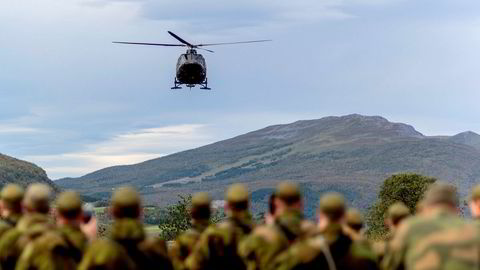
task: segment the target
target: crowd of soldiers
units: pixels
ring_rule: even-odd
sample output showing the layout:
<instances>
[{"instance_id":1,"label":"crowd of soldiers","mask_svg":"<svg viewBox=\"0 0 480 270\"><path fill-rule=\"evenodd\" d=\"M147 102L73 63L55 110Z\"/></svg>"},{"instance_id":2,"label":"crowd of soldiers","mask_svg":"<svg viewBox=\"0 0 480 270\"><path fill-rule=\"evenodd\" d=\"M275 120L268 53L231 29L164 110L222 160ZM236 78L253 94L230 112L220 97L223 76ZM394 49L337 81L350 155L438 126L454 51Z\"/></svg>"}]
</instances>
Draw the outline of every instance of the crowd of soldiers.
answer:
<instances>
[{"instance_id":1,"label":"crowd of soldiers","mask_svg":"<svg viewBox=\"0 0 480 270\"><path fill-rule=\"evenodd\" d=\"M316 223L303 217L303 199L297 184L282 181L270 197L264 223L255 226L249 211L249 192L243 184L235 184L229 187L225 194L225 208L226 218L218 224L211 224L211 197L206 193L198 193L193 196L190 212L192 228L182 233L169 245L159 238L146 236L141 220L142 212L141 197L132 187L117 188L111 198L110 210L114 220L106 237L97 237L83 211L81 198L75 191L66 191L59 194L54 203L49 202L53 192L48 185L32 184L24 191L19 185L9 184L1 190L0 211L0 270L50 270L71 269L88 270L113 269L124 270L145 269L188 270L255 270L326 269L330 270L353 269L480 269L480 184L474 188L469 200L473 221L458 216L456 189L445 183L432 184L419 204L415 216L401 201L391 205L385 215L385 224L390 232L384 241L371 241L364 236L364 218L359 211L349 208L343 196L337 193L325 193L319 200Z\"/></svg>"}]
</instances>

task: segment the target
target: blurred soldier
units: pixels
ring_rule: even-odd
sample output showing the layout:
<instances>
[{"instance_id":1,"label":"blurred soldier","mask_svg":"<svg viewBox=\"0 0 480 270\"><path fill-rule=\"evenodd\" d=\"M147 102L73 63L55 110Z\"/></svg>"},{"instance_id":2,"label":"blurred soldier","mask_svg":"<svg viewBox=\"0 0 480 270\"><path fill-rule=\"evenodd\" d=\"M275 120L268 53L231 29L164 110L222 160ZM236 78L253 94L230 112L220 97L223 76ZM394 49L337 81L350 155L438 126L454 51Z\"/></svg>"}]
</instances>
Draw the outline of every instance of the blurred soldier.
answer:
<instances>
[{"instance_id":1,"label":"blurred soldier","mask_svg":"<svg viewBox=\"0 0 480 270\"><path fill-rule=\"evenodd\" d=\"M47 232L30 242L22 253L16 265L16 270L51 269L65 270L70 269L74 270L82 258L88 240L81 230L80 225L82 222L82 201L79 195L73 191L65 191L58 196L56 202L56 213L57 229Z\"/></svg>"},{"instance_id":2,"label":"blurred soldier","mask_svg":"<svg viewBox=\"0 0 480 270\"><path fill-rule=\"evenodd\" d=\"M276 212L276 207L274 202L276 198L275 192L269 197L268 206L268 212L265 216L265 224L261 226L256 227L253 232L241 241L239 245L239 254L246 264L248 270L256 270L263 269L272 259L276 252L271 246L275 245L276 236L272 231L272 226L274 225Z\"/></svg>"},{"instance_id":3,"label":"blurred soldier","mask_svg":"<svg viewBox=\"0 0 480 270\"><path fill-rule=\"evenodd\" d=\"M344 229L347 234L354 240L362 241L366 239L365 238L362 231L364 227L364 220L363 216L358 210L353 208L349 208L346 213L345 216L345 225Z\"/></svg>"},{"instance_id":4,"label":"blurred soldier","mask_svg":"<svg viewBox=\"0 0 480 270\"><path fill-rule=\"evenodd\" d=\"M0 222L0 237L8 230L15 227L22 215L22 208L21 203L23 199L24 191L22 187L16 184L7 184L2 190L0 195L1 197L0 203L1 215L2 219Z\"/></svg>"},{"instance_id":5,"label":"blurred soldier","mask_svg":"<svg viewBox=\"0 0 480 270\"><path fill-rule=\"evenodd\" d=\"M228 188L225 198L226 203L225 207L227 218L225 221L215 226L211 226L204 231L190 256L186 260L185 264L188 269L195 270L205 269L214 270L218 269L227 270L245 269L245 265L239 256L237 250L239 242L252 231L253 225L250 214L248 210L249 204L249 195L246 187L241 184L234 184Z\"/></svg>"},{"instance_id":6,"label":"blurred soldier","mask_svg":"<svg viewBox=\"0 0 480 270\"><path fill-rule=\"evenodd\" d=\"M48 214L50 209L51 188L47 185L39 183L36 183L29 186L26 191L22 203L23 210L24 214L17 224L16 227L4 233L0 240L0 262L2 270L7 270L14 269L17 261L21 253L25 248L29 242L40 236L45 232L54 228L54 225Z\"/></svg>"},{"instance_id":7,"label":"blurred soldier","mask_svg":"<svg viewBox=\"0 0 480 270\"><path fill-rule=\"evenodd\" d=\"M278 256L268 269L278 269L282 270L297 269L378 269L376 258L371 250L367 249L344 233L342 226L345 213L345 202L342 195L335 193L329 193L321 197L318 212L318 218L319 222L317 226L318 234L312 237L306 238L296 242L285 251Z\"/></svg>"},{"instance_id":8,"label":"blurred soldier","mask_svg":"<svg viewBox=\"0 0 480 270\"><path fill-rule=\"evenodd\" d=\"M77 269L80 270L137 270L135 264L122 246L115 242L108 239L99 239L91 244L88 248L80 264ZM150 269L149 267L144 269Z\"/></svg>"},{"instance_id":9,"label":"blurred soldier","mask_svg":"<svg viewBox=\"0 0 480 270\"><path fill-rule=\"evenodd\" d=\"M176 240L170 248L169 253L175 269L178 270L185 269L184 262L186 258L190 255L194 247L204 230L209 226L210 222L211 210L210 206L211 200L207 192L196 193L192 198L192 206L190 210L190 213L192 228L178 236Z\"/></svg>"},{"instance_id":10,"label":"blurred soldier","mask_svg":"<svg viewBox=\"0 0 480 270\"><path fill-rule=\"evenodd\" d=\"M469 204L471 211L472 216L475 220L475 222L480 228L480 183L479 185L475 186L473 190L471 195Z\"/></svg>"},{"instance_id":11,"label":"blurred soldier","mask_svg":"<svg viewBox=\"0 0 480 270\"><path fill-rule=\"evenodd\" d=\"M389 230L387 235L384 241L378 241L373 244L373 249L379 260L382 261L384 256L387 252L389 243L393 237L396 230L403 220L410 216L410 211L408 207L404 203L400 202L396 202L389 207L386 214L385 221L385 225Z\"/></svg>"},{"instance_id":12,"label":"blurred soldier","mask_svg":"<svg viewBox=\"0 0 480 270\"><path fill-rule=\"evenodd\" d=\"M114 221L111 226L110 239L122 246L135 264L137 269L172 269L173 267L168 257L166 245L164 241L159 239L147 238L145 234L144 227L140 220L141 212L141 200L140 196L134 188L128 187L121 187L116 190L113 195L111 201L111 211ZM95 255L98 256L107 256L103 252Z\"/></svg>"},{"instance_id":13,"label":"blurred soldier","mask_svg":"<svg viewBox=\"0 0 480 270\"><path fill-rule=\"evenodd\" d=\"M439 183L430 186L425 195L422 204L422 212L416 216L405 220L397 229L382 263L385 269L429 269L433 270L440 269L480 269L480 240L476 227L457 216L457 198L455 188L450 185Z\"/></svg>"},{"instance_id":14,"label":"blurred soldier","mask_svg":"<svg viewBox=\"0 0 480 270\"><path fill-rule=\"evenodd\" d=\"M247 263L249 270L258 269L263 269L271 264L273 259L281 252L287 249L290 244L308 235L314 228L314 223L304 219L303 213L303 202L300 190L297 185L291 182L285 181L278 184L273 197L271 197L270 206L272 210L269 220L266 226L261 226L255 229L253 233L240 245L240 254Z\"/></svg>"}]
</instances>

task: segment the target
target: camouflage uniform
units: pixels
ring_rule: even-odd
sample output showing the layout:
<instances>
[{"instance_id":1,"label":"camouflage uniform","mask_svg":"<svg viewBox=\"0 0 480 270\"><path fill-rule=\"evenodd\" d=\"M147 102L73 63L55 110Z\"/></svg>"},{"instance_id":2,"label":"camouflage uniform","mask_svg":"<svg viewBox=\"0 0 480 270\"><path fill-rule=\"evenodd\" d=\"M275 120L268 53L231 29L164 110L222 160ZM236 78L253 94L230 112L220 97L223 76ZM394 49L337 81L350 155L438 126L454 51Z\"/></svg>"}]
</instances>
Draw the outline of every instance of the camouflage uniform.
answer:
<instances>
[{"instance_id":1,"label":"camouflage uniform","mask_svg":"<svg viewBox=\"0 0 480 270\"><path fill-rule=\"evenodd\" d=\"M56 201L57 218L60 222L56 229L44 233L29 243L18 260L16 270L39 269L75 269L77 264L81 260L88 241L86 237L80 229L80 222L82 215L82 201L80 197L76 192L71 191L67 191L60 194Z\"/></svg>"},{"instance_id":2,"label":"camouflage uniform","mask_svg":"<svg viewBox=\"0 0 480 270\"><path fill-rule=\"evenodd\" d=\"M258 226L253 232L240 243L239 248L239 253L247 265L248 270L265 269L280 252L288 248L290 244L297 240L306 236L313 229L314 224L304 219L303 215L298 209L288 208L285 211L275 218L275 223L271 225ZM295 184L288 182L282 182L277 187L275 194L276 198L286 201L301 201L301 192Z\"/></svg>"},{"instance_id":3,"label":"camouflage uniform","mask_svg":"<svg viewBox=\"0 0 480 270\"><path fill-rule=\"evenodd\" d=\"M245 269L245 265L238 254L238 244L244 237L250 233L253 228L253 224L248 209L248 192L245 186L238 184L234 184L228 190L226 194L227 208L227 220L215 226L208 227L200 237L190 256L185 260L185 265L189 270L211 269L211 270L222 269L236 270L239 269Z\"/></svg>"},{"instance_id":4,"label":"camouflage uniform","mask_svg":"<svg viewBox=\"0 0 480 270\"><path fill-rule=\"evenodd\" d=\"M442 269L453 269L457 270L476 269L480 269L480 241L477 229L471 224L456 216L454 209L457 201L456 196L456 192L453 187L445 184L433 184L427 192L423 201L423 208L422 213L403 222L399 227L389 246L390 248L383 262L384 269L427 269L431 270Z\"/></svg>"},{"instance_id":5,"label":"camouflage uniform","mask_svg":"<svg viewBox=\"0 0 480 270\"><path fill-rule=\"evenodd\" d=\"M410 216L410 211L408 207L404 203L400 202L396 202L389 207L386 214L386 221L393 226L397 227L400 223L403 220ZM373 243L372 247L380 262L382 261L385 255L388 251L389 243L392 239L395 233L395 228L391 228L387 235L385 239Z\"/></svg>"},{"instance_id":6,"label":"camouflage uniform","mask_svg":"<svg viewBox=\"0 0 480 270\"><path fill-rule=\"evenodd\" d=\"M322 197L320 201L319 211L329 218L329 222L313 236L298 241L294 243L286 250L277 256L274 261L267 269L277 269L281 270L300 269L378 269L376 258L373 252L360 243L352 240L349 236L344 233L340 221L344 214L345 210L345 202L341 195L332 193Z\"/></svg>"},{"instance_id":7,"label":"camouflage uniform","mask_svg":"<svg viewBox=\"0 0 480 270\"><path fill-rule=\"evenodd\" d=\"M16 227L4 233L0 240L0 265L3 270L7 270L14 269L17 261L22 252L29 243L46 232L54 228L54 225L48 215L51 191L50 187L44 184L33 184L28 187L23 200L23 207L25 208L26 212L18 222Z\"/></svg>"},{"instance_id":8,"label":"camouflage uniform","mask_svg":"<svg viewBox=\"0 0 480 270\"><path fill-rule=\"evenodd\" d=\"M176 270L181 270L186 269L184 263L186 258L190 255L200 236L210 224L209 217L210 219L210 206L211 200L208 194L203 192L195 194L192 198L192 208L190 212L192 220L192 228L179 235L172 245L169 250L169 254L175 269Z\"/></svg>"},{"instance_id":9,"label":"camouflage uniform","mask_svg":"<svg viewBox=\"0 0 480 270\"><path fill-rule=\"evenodd\" d=\"M124 248L115 242L108 239L101 239L97 240L89 246L82 260L77 269L82 270L136 270L135 264L131 259L126 252Z\"/></svg>"},{"instance_id":10,"label":"camouflage uniform","mask_svg":"<svg viewBox=\"0 0 480 270\"><path fill-rule=\"evenodd\" d=\"M94 266L90 263L97 263L103 261L108 264L114 263L108 260L103 260L103 258L113 258L120 253L126 253L135 264L135 269L174 269L168 257L166 245L164 241L160 239L148 238L146 237L143 225L139 220L141 205L141 200L139 195L133 188L125 187L117 189L113 195L111 201L111 207L115 220L111 226L109 237L115 244L110 245L106 250L95 253L90 250L96 248L100 245L109 245L104 242L100 244L95 244L87 248L87 252L89 255L88 261L83 260L81 264L84 269L92 269ZM109 254L110 251L115 254ZM106 265L101 267L107 267Z\"/></svg>"},{"instance_id":11,"label":"camouflage uniform","mask_svg":"<svg viewBox=\"0 0 480 270\"><path fill-rule=\"evenodd\" d=\"M2 208L3 208L9 211L8 216L2 216L2 220L0 220L0 237L8 230L16 226L22 215L21 212L21 202L24 195L24 191L22 187L18 185L14 184L7 184L2 190L0 195L1 199Z\"/></svg>"}]
</instances>

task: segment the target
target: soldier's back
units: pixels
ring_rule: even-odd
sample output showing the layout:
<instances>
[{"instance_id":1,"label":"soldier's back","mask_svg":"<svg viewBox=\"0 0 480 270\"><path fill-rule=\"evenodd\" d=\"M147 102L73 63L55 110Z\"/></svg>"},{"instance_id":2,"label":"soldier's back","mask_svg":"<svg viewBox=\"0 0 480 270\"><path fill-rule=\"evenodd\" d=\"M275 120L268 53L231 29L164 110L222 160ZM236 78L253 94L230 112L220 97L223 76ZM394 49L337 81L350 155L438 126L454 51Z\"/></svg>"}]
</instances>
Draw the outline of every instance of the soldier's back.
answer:
<instances>
[{"instance_id":1,"label":"soldier's back","mask_svg":"<svg viewBox=\"0 0 480 270\"><path fill-rule=\"evenodd\" d=\"M128 255L126 251L122 246L115 242L107 239L99 239L91 244L87 249L78 267L78 270L135 270L137 269L134 263Z\"/></svg>"},{"instance_id":2,"label":"soldier's back","mask_svg":"<svg viewBox=\"0 0 480 270\"><path fill-rule=\"evenodd\" d=\"M390 242L389 249L383 262L384 268L389 269L457 269L459 270L480 269L480 240L478 230L474 225L456 216L447 210L442 209L438 209L430 213L417 216L405 221L399 228L395 235L394 239Z\"/></svg>"}]
</instances>

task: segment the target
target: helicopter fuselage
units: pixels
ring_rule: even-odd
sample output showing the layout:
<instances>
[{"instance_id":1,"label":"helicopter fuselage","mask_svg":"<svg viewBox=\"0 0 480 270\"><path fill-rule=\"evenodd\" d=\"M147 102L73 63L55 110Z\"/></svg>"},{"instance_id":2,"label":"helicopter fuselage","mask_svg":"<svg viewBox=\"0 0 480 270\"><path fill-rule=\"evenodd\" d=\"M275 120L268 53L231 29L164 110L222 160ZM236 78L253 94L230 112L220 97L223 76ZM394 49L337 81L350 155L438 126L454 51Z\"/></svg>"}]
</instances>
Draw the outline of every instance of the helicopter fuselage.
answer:
<instances>
[{"instance_id":1,"label":"helicopter fuselage","mask_svg":"<svg viewBox=\"0 0 480 270\"><path fill-rule=\"evenodd\" d=\"M206 79L206 75L207 71L206 62L204 58L201 54L197 54L195 50L189 49L186 53L181 55L177 61L176 74L176 78L178 81L180 83L188 85L203 84Z\"/></svg>"}]
</instances>

